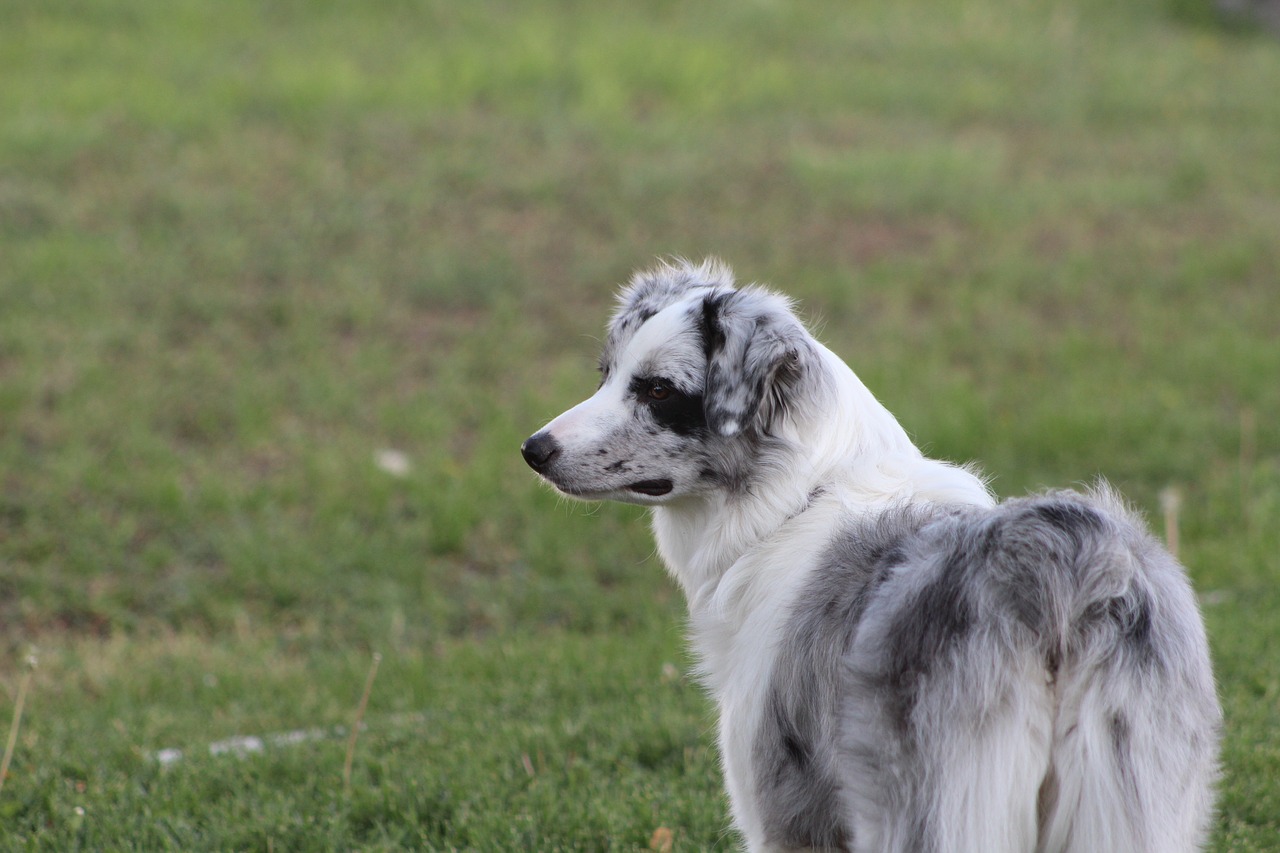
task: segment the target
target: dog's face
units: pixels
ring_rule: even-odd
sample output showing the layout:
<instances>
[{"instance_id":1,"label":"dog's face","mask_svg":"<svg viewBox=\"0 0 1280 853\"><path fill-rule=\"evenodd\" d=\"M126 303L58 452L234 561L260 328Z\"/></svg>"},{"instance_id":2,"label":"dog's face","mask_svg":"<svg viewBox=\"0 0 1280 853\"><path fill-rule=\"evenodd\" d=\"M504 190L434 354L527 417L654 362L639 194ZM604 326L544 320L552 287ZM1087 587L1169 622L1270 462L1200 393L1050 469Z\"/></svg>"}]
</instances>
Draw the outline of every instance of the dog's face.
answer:
<instances>
[{"instance_id":1,"label":"dog's face","mask_svg":"<svg viewBox=\"0 0 1280 853\"><path fill-rule=\"evenodd\" d=\"M787 410L811 352L811 340L783 298L757 289L735 290L728 270L714 262L701 265L666 265L636 276L621 295L600 360L601 385L593 396L561 415L523 443L522 453L530 466L564 494L585 499L656 505L720 489L739 488L749 479L753 447L768 439L771 424Z\"/></svg>"}]
</instances>

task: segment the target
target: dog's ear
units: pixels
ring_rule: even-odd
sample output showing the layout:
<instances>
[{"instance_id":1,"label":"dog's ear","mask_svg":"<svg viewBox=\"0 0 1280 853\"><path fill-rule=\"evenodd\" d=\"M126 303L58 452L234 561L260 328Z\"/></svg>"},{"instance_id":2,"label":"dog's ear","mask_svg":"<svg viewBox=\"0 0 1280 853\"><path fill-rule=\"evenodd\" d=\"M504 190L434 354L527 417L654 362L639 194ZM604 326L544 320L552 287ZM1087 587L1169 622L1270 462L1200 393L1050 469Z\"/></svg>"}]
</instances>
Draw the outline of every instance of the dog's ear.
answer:
<instances>
[{"instance_id":1,"label":"dog's ear","mask_svg":"<svg viewBox=\"0 0 1280 853\"><path fill-rule=\"evenodd\" d=\"M706 381L703 395L705 416L712 431L727 438L751 429L768 432L775 419L786 410L812 352L809 336L784 297L758 289L719 291L703 299L702 331L707 360Z\"/></svg>"}]
</instances>

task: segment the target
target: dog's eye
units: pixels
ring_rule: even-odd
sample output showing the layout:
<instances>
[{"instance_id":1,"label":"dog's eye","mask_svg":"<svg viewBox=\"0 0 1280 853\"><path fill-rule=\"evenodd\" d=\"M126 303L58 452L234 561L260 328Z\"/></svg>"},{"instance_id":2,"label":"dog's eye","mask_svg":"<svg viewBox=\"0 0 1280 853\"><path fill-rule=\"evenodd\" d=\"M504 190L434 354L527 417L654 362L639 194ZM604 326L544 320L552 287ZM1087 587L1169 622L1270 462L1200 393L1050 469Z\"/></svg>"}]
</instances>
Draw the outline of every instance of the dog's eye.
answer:
<instances>
[{"instance_id":1,"label":"dog's eye","mask_svg":"<svg viewBox=\"0 0 1280 853\"><path fill-rule=\"evenodd\" d=\"M647 386L646 393L648 399L659 402L668 399L672 392L671 388L667 385L661 382L652 382Z\"/></svg>"}]
</instances>

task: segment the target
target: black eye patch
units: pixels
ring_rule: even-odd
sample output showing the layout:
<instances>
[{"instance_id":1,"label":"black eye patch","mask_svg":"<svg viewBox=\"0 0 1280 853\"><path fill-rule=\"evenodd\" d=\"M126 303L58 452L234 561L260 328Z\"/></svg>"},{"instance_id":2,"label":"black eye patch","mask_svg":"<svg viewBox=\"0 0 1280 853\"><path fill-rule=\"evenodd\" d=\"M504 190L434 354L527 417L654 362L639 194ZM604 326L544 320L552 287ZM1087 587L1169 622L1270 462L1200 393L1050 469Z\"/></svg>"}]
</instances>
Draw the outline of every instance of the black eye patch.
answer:
<instances>
[{"instance_id":1,"label":"black eye patch","mask_svg":"<svg viewBox=\"0 0 1280 853\"><path fill-rule=\"evenodd\" d=\"M664 379L636 377L630 384L630 389L638 401L649 410L658 425L685 436L705 431L706 422L702 396L686 394Z\"/></svg>"}]
</instances>

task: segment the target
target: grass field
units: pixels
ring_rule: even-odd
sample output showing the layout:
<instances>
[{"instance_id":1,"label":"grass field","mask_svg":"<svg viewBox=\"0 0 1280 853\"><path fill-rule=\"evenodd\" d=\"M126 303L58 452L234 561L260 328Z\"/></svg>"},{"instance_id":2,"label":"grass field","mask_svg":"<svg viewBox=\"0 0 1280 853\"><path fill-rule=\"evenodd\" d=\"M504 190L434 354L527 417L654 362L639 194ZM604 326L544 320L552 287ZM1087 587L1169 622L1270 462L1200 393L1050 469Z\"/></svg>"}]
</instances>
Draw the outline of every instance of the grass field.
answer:
<instances>
[{"instance_id":1,"label":"grass field","mask_svg":"<svg viewBox=\"0 0 1280 853\"><path fill-rule=\"evenodd\" d=\"M687 674L679 597L658 566L641 512L564 504L535 483L516 452L522 437L594 387L594 356L614 285L659 254L723 255L746 280L766 280L797 297L818 329L934 455L982 461L1002 495L1108 476L1162 528L1160 493L1178 490L1181 552L1204 602L1228 725L1215 851L1280 850L1280 70L1280 42L1216 23L1195 0L867 0L863 2L533 3L7 0L0 49L0 732L21 694L26 706L0 799L0 849L518 850L730 849L708 706ZM382 658L345 785L349 732L374 653Z\"/></svg>"}]
</instances>

